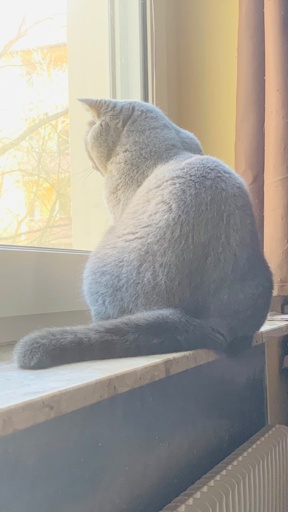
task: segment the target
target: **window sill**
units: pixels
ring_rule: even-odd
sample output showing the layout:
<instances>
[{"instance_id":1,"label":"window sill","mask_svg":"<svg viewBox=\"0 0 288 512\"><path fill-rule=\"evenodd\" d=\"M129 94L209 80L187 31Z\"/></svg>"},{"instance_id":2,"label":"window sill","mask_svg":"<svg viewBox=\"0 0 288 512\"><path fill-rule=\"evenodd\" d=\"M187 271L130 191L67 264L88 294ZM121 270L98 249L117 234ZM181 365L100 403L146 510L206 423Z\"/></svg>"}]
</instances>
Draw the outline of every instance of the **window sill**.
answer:
<instances>
[{"instance_id":1,"label":"window sill","mask_svg":"<svg viewBox=\"0 0 288 512\"><path fill-rule=\"evenodd\" d=\"M164 378L213 361L221 357L212 351L204 350L197 350L190 352L165 355L102 361L96 361L74 364L35 372L16 369L15 365L11 360L11 348L3 346L0 353L0 435L6 435L14 432L68 413ZM268 320L255 336L254 345L264 343L272 338L279 338L288 334L288 322Z\"/></svg>"}]
</instances>

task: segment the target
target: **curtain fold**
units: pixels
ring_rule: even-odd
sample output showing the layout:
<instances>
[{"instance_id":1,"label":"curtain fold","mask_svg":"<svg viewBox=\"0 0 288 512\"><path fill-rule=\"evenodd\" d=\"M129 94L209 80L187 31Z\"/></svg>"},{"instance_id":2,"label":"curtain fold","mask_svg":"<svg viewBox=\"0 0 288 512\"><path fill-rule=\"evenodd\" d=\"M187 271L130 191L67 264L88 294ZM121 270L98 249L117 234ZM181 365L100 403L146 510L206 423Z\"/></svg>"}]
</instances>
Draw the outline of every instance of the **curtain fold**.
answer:
<instances>
[{"instance_id":1,"label":"curtain fold","mask_svg":"<svg viewBox=\"0 0 288 512\"><path fill-rule=\"evenodd\" d=\"M239 0L238 59L236 132L235 153L235 168L248 184L261 240L263 244L265 253L274 276L274 296L288 296L288 0Z\"/></svg>"},{"instance_id":2,"label":"curtain fold","mask_svg":"<svg viewBox=\"0 0 288 512\"><path fill-rule=\"evenodd\" d=\"M248 185L261 241L263 244L264 222L264 133L265 111L265 61L264 38L264 0L239 0L239 9L238 46L237 69L236 118L235 166L237 171Z\"/></svg>"}]
</instances>

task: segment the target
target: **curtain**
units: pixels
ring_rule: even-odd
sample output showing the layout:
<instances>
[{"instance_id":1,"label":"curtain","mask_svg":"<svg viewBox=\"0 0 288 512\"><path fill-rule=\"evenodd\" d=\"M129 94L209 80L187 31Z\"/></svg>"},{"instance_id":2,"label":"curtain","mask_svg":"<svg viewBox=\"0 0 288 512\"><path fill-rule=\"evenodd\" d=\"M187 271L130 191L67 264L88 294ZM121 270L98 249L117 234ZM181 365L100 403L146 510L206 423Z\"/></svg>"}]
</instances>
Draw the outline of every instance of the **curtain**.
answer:
<instances>
[{"instance_id":1,"label":"curtain","mask_svg":"<svg viewBox=\"0 0 288 512\"><path fill-rule=\"evenodd\" d=\"M258 228L264 251L274 276L274 296L288 296L288 0L239 0L239 12L237 76L235 163L236 170L248 184Z\"/></svg>"}]
</instances>

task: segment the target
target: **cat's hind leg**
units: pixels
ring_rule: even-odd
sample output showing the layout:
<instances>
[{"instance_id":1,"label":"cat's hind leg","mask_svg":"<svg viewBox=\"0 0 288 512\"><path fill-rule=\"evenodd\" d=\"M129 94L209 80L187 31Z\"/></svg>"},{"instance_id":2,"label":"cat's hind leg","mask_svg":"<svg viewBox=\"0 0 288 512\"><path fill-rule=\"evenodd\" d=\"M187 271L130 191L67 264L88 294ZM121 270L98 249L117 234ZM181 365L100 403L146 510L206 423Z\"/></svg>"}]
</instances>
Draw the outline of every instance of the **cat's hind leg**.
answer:
<instances>
[{"instance_id":1,"label":"cat's hind leg","mask_svg":"<svg viewBox=\"0 0 288 512\"><path fill-rule=\"evenodd\" d=\"M210 308L210 317L208 322L219 329L223 334L227 340L227 351L231 353L236 353L245 348L251 343L254 335L261 327L265 321L269 310L272 294L273 286L272 275L267 265L260 269L256 272L244 274L241 279L236 280L220 290L218 295L214 299Z\"/></svg>"}]
</instances>

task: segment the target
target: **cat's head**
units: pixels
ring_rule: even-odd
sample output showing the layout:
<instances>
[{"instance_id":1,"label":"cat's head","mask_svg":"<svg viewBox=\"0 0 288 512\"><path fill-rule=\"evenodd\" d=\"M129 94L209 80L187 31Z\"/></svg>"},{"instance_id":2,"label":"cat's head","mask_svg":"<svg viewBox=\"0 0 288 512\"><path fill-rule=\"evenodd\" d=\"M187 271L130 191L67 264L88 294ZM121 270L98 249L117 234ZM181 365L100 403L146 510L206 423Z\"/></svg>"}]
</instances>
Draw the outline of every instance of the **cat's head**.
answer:
<instances>
[{"instance_id":1,"label":"cat's head","mask_svg":"<svg viewBox=\"0 0 288 512\"><path fill-rule=\"evenodd\" d=\"M110 100L94 99L79 99L90 111L91 117L85 139L85 145L87 154L92 163L93 167L105 177L107 174L107 168L113 154L121 142L123 132L127 123L134 113L135 107L132 102L122 102Z\"/></svg>"},{"instance_id":2,"label":"cat's head","mask_svg":"<svg viewBox=\"0 0 288 512\"><path fill-rule=\"evenodd\" d=\"M114 157L129 154L129 159L135 159L136 165L144 152L150 163L154 166L170 158L171 154L184 150L194 154L202 154L201 145L194 135L177 127L156 107L150 104L139 101L123 101L103 99L88 99L79 99L86 106L92 115L85 141L87 154L95 167L104 177L113 166L109 164Z\"/></svg>"},{"instance_id":3,"label":"cat's head","mask_svg":"<svg viewBox=\"0 0 288 512\"><path fill-rule=\"evenodd\" d=\"M91 118L85 140L86 150L94 168L100 172L105 179L105 193L108 206L111 211L123 210L127 202L143 182L153 171L159 165L176 157L181 153L202 154L202 148L196 137L191 133L181 129L173 123L156 107L150 104L139 101L123 101L104 99L93 99L89 98L80 100L90 112Z\"/></svg>"}]
</instances>

